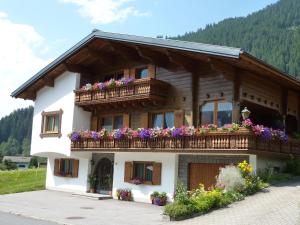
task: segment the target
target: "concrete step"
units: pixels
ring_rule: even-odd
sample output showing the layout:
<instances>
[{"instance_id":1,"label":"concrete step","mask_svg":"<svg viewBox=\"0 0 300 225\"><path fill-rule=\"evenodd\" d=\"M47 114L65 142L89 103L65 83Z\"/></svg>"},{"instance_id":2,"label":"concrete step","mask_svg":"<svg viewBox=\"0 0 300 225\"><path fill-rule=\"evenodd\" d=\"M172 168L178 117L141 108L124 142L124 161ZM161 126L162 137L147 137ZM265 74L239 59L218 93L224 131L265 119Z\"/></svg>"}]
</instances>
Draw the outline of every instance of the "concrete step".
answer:
<instances>
[{"instance_id":1,"label":"concrete step","mask_svg":"<svg viewBox=\"0 0 300 225\"><path fill-rule=\"evenodd\" d=\"M86 198L98 200L101 200L112 199L112 196L110 195L101 194L97 193L72 193L73 196L76 196Z\"/></svg>"}]
</instances>

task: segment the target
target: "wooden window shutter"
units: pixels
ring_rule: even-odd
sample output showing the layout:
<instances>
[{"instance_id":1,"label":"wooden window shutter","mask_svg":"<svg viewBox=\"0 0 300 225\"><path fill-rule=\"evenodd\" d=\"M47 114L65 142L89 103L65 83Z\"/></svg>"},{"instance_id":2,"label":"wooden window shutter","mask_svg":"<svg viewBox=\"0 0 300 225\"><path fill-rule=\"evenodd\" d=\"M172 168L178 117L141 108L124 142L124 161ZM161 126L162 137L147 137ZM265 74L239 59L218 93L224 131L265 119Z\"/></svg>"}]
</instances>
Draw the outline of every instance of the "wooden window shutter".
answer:
<instances>
[{"instance_id":1,"label":"wooden window shutter","mask_svg":"<svg viewBox=\"0 0 300 225\"><path fill-rule=\"evenodd\" d=\"M174 126L176 127L180 127L184 125L184 110L175 110L174 115Z\"/></svg>"},{"instance_id":2,"label":"wooden window shutter","mask_svg":"<svg viewBox=\"0 0 300 225\"><path fill-rule=\"evenodd\" d=\"M97 131L98 129L98 117L96 116L92 116L91 121L91 130L93 131Z\"/></svg>"},{"instance_id":3,"label":"wooden window shutter","mask_svg":"<svg viewBox=\"0 0 300 225\"><path fill-rule=\"evenodd\" d=\"M161 173L162 163L153 163L153 171L152 184L155 185L160 185L161 183Z\"/></svg>"},{"instance_id":4,"label":"wooden window shutter","mask_svg":"<svg viewBox=\"0 0 300 225\"><path fill-rule=\"evenodd\" d=\"M132 178L133 168L133 163L131 162L125 162L124 175L124 182L128 182L128 183L130 182Z\"/></svg>"},{"instance_id":5,"label":"wooden window shutter","mask_svg":"<svg viewBox=\"0 0 300 225\"><path fill-rule=\"evenodd\" d=\"M130 77L131 77L135 78L136 74L136 70L137 69L134 68L130 69Z\"/></svg>"},{"instance_id":6,"label":"wooden window shutter","mask_svg":"<svg viewBox=\"0 0 300 225\"><path fill-rule=\"evenodd\" d=\"M143 128L147 128L149 127L149 123L148 112L142 112L144 113L140 113L140 127Z\"/></svg>"},{"instance_id":7,"label":"wooden window shutter","mask_svg":"<svg viewBox=\"0 0 300 225\"><path fill-rule=\"evenodd\" d=\"M78 177L79 165L79 160L73 159L72 158L73 162L72 175L72 177Z\"/></svg>"},{"instance_id":8,"label":"wooden window shutter","mask_svg":"<svg viewBox=\"0 0 300 225\"><path fill-rule=\"evenodd\" d=\"M126 113L124 113L123 116L123 127L128 128L130 127L130 114Z\"/></svg>"},{"instance_id":9,"label":"wooden window shutter","mask_svg":"<svg viewBox=\"0 0 300 225\"><path fill-rule=\"evenodd\" d=\"M54 175L57 176L61 173L59 173L60 171L60 160L59 159L55 159L54 162Z\"/></svg>"},{"instance_id":10,"label":"wooden window shutter","mask_svg":"<svg viewBox=\"0 0 300 225\"><path fill-rule=\"evenodd\" d=\"M124 73L123 71L124 75L124 78L129 78L130 76L130 69L124 69Z\"/></svg>"},{"instance_id":11,"label":"wooden window shutter","mask_svg":"<svg viewBox=\"0 0 300 225\"><path fill-rule=\"evenodd\" d=\"M148 65L149 77L151 78L155 78L156 74L156 70L155 65L150 65L152 64Z\"/></svg>"}]
</instances>

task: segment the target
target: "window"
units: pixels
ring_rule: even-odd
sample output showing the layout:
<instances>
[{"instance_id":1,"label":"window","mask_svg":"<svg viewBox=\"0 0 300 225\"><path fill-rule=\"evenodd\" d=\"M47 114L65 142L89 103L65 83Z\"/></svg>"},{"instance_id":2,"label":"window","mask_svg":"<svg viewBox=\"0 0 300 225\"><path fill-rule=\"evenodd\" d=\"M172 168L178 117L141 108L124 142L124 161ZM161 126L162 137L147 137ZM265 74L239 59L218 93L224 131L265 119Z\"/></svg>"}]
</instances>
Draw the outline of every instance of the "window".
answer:
<instances>
[{"instance_id":1,"label":"window","mask_svg":"<svg viewBox=\"0 0 300 225\"><path fill-rule=\"evenodd\" d=\"M121 115L117 115L115 116L107 116L102 118L101 127L102 129L106 129L106 130L110 131L114 129L124 128L123 127L123 116Z\"/></svg>"},{"instance_id":2,"label":"window","mask_svg":"<svg viewBox=\"0 0 300 225\"><path fill-rule=\"evenodd\" d=\"M134 162L133 165L133 173L134 173L133 177L134 179L137 178L147 182L152 182L153 170L153 163L145 162Z\"/></svg>"},{"instance_id":3,"label":"window","mask_svg":"<svg viewBox=\"0 0 300 225\"><path fill-rule=\"evenodd\" d=\"M69 177L78 177L79 160L73 159L66 159L63 158L59 159L55 159L54 171L54 175L56 176Z\"/></svg>"},{"instance_id":4,"label":"window","mask_svg":"<svg viewBox=\"0 0 300 225\"><path fill-rule=\"evenodd\" d=\"M124 72L122 71L118 71L118 72L110 74L104 76L104 78L102 78L103 83L104 82L108 81L112 79L118 80L124 77Z\"/></svg>"},{"instance_id":5,"label":"window","mask_svg":"<svg viewBox=\"0 0 300 225\"><path fill-rule=\"evenodd\" d=\"M61 137L61 125L62 115L63 111L61 110L57 111L47 112L42 112L42 122L40 138L47 137Z\"/></svg>"},{"instance_id":6,"label":"window","mask_svg":"<svg viewBox=\"0 0 300 225\"><path fill-rule=\"evenodd\" d=\"M137 178L141 180L143 184L150 185L160 185L161 183L161 177L162 163L158 162L144 162L135 161L131 162L125 162L124 175L124 182L132 183L133 180Z\"/></svg>"},{"instance_id":7,"label":"window","mask_svg":"<svg viewBox=\"0 0 300 225\"><path fill-rule=\"evenodd\" d=\"M136 73L135 77L136 76L135 78L137 79L141 79L148 78L149 74L149 71L147 67L143 67L145 68L140 68L136 69Z\"/></svg>"},{"instance_id":8,"label":"window","mask_svg":"<svg viewBox=\"0 0 300 225\"><path fill-rule=\"evenodd\" d=\"M214 124L218 126L219 127L223 126L226 124L232 123L232 103L228 102L220 101L215 101L213 102L208 102L203 105L200 109L201 115L201 124Z\"/></svg>"},{"instance_id":9,"label":"window","mask_svg":"<svg viewBox=\"0 0 300 225\"><path fill-rule=\"evenodd\" d=\"M164 112L160 113L156 113L152 114L152 127L155 128L170 128L174 127L174 112Z\"/></svg>"}]
</instances>

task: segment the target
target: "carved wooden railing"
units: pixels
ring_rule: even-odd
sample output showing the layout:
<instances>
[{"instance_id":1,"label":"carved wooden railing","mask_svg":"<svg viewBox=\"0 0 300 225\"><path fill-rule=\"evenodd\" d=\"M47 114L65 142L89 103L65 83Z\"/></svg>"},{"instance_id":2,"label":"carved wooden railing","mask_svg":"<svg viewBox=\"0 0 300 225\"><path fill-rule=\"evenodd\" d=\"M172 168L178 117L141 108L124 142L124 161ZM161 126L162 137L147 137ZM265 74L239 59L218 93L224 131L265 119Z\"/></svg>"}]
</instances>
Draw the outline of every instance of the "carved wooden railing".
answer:
<instances>
[{"instance_id":1,"label":"carved wooden railing","mask_svg":"<svg viewBox=\"0 0 300 225\"><path fill-rule=\"evenodd\" d=\"M75 103L79 105L98 104L110 102L124 101L133 100L153 98L155 100L163 99L166 98L168 89L170 85L165 82L151 78L145 79L139 79L134 81L130 84L120 87L108 88L104 90L74 90L75 96Z\"/></svg>"},{"instance_id":2,"label":"carved wooden railing","mask_svg":"<svg viewBox=\"0 0 300 225\"><path fill-rule=\"evenodd\" d=\"M222 133L218 132L219 133L209 133L198 136L190 136L174 138L170 137L163 137L147 139L134 138L130 139L122 139L118 140L112 139L102 139L98 140L88 139L83 139L77 142L72 142L71 147L72 150L110 150L115 151L119 149L128 151L141 149L148 150L155 152L164 151L195 151L208 150L241 151L245 150L254 151L260 151L287 154L300 155L300 141L290 140L287 142L283 142L278 140L265 141L249 132Z\"/></svg>"}]
</instances>

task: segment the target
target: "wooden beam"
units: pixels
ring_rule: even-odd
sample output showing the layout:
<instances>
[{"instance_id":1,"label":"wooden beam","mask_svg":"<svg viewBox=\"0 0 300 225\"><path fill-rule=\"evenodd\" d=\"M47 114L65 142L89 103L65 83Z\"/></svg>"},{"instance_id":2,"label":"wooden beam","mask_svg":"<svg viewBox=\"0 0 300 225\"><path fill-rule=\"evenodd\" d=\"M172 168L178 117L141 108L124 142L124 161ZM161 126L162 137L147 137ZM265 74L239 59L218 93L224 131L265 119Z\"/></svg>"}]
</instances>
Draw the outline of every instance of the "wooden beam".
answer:
<instances>
[{"instance_id":1,"label":"wooden beam","mask_svg":"<svg viewBox=\"0 0 300 225\"><path fill-rule=\"evenodd\" d=\"M73 72L75 73L79 73L92 74L92 71L86 67L84 66L82 66L78 64L71 64L66 62L64 63L63 64L63 65L67 71Z\"/></svg>"},{"instance_id":2,"label":"wooden beam","mask_svg":"<svg viewBox=\"0 0 300 225\"><path fill-rule=\"evenodd\" d=\"M36 92L32 91L27 91L25 94L25 95L24 99L26 100L30 99L28 100L35 100L36 98Z\"/></svg>"},{"instance_id":3,"label":"wooden beam","mask_svg":"<svg viewBox=\"0 0 300 225\"><path fill-rule=\"evenodd\" d=\"M191 83L192 91L192 123L194 127L196 127L200 124L198 124L199 106L198 104L199 94L199 75L195 74L192 74L192 79Z\"/></svg>"},{"instance_id":4,"label":"wooden beam","mask_svg":"<svg viewBox=\"0 0 300 225\"><path fill-rule=\"evenodd\" d=\"M140 57L138 53L135 49L135 48L112 42L111 42L109 43L113 50L123 57L123 59L125 59L127 61L141 62L141 61L145 62L146 61ZM147 64L148 62L148 61L146 62Z\"/></svg>"},{"instance_id":5,"label":"wooden beam","mask_svg":"<svg viewBox=\"0 0 300 225\"><path fill-rule=\"evenodd\" d=\"M50 87L54 87L54 79L53 78L45 77L43 78L42 79L43 83L47 86Z\"/></svg>"},{"instance_id":6,"label":"wooden beam","mask_svg":"<svg viewBox=\"0 0 300 225\"><path fill-rule=\"evenodd\" d=\"M135 47L140 56L140 57L144 58L152 63L156 65L167 69L171 71L177 71L180 67L179 65L174 63L170 61L169 57L165 54L159 51L156 51L149 48L144 48L137 46Z\"/></svg>"}]
</instances>

